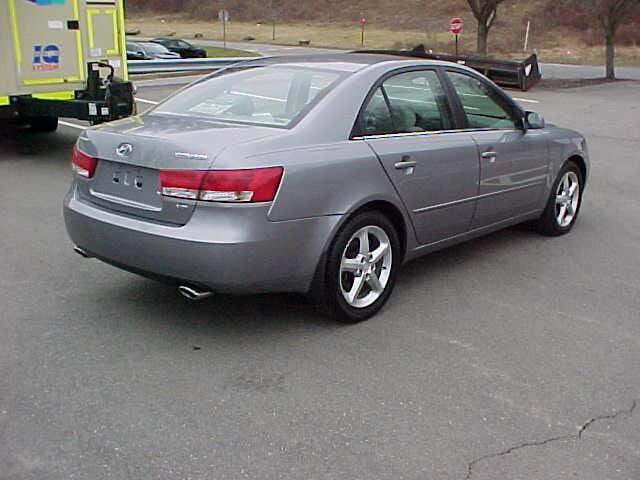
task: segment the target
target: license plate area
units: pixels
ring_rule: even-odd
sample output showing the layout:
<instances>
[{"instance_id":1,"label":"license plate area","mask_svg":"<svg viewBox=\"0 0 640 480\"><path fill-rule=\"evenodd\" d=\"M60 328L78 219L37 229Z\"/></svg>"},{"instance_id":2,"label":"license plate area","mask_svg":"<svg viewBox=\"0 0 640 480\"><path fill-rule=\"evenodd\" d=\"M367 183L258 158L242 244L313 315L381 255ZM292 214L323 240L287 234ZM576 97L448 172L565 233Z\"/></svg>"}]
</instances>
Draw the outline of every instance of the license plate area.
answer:
<instances>
[{"instance_id":1,"label":"license plate area","mask_svg":"<svg viewBox=\"0 0 640 480\"><path fill-rule=\"evenodd\" d=\"M94 182L91 187L91 194L99 198L110 199L117 203L120 199L124 205L137 206L154 210L162 210L162 199L158 191L158 170L103 160L99 160Z\"/></svg>"}]
</instances>

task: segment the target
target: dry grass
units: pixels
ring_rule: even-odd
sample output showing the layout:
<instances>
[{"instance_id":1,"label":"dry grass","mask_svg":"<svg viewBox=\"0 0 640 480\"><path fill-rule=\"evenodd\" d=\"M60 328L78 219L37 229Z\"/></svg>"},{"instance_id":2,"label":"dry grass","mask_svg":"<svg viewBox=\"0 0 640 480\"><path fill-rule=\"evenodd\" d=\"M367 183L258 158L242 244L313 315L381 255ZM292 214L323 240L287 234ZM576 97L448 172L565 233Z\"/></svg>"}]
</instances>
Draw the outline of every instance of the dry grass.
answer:
<instances>
[{"instance_id":1,"label":"dry grass","mask_svg":"<svg viewBox=\"0 0 640 480\"><path fill-rule=\"evenodd\" d=\"M543 62L586 64L600 64L604 62L604 46L590 46L577 36L569 34L566 29L558 28L539 33L534 26L531 33L529 52L536 50ZM309 40L312 46L351 49L361 48L360 39L360 29L358 23L348 24L309 22L278 24L276 28L276 44L295 45L301 40ZM444 27L438 30L431 28L427 30L393 28L374 23L367 25L365 33L365 48L382 49L412 47L422 42L429 49L440 52L452 52L454 48L454 37ZM177 37L192 39L196 33L202 34L205 39L222 40L222 29L220 23L195 21L176 16L152 17L134 17L128 20L128 28L141 29L141 35L148 36L165 35L174 31ZM496 25L490 36L490 51L496 56L521 57L526 54L522 51L524 35L524 26L506 25L504 19ZM272 43L272 28L270 24L232 21L227 26L227 41L241 41L247 35L254 37L257 43ZM618 65L640 65L640 46L618 47ZM475 26L470 18L460 39L460 52L470 54L475 50Z\"/></svg>"}]
</instances>

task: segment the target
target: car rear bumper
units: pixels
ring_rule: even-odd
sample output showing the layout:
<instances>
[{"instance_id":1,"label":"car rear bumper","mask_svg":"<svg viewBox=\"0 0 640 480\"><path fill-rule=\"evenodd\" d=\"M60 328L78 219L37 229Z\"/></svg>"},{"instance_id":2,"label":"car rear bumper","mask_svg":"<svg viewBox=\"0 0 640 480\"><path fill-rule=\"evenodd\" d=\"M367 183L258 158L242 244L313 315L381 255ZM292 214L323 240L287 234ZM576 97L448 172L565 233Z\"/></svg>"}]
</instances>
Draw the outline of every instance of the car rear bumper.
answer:
<instances>
[{"instance_id":1,"label":"car rear bumper","mask_svg":"<svg viewBox=\"0 0 640 480\"><path fill-rule=\"evenodd\" d=\"M267 217L269 206L264 204L244 205L205 204L198 206L187 224L180 227L158 224L109 211L78 198L73 188L65 197L63 213L68 234L75 245L89 254L126 270L208 288L214 291L236 293L287 292L308 292L322 253L340 220L340 216L327 216L271 223Z\"/></svg>"}]
</instances>

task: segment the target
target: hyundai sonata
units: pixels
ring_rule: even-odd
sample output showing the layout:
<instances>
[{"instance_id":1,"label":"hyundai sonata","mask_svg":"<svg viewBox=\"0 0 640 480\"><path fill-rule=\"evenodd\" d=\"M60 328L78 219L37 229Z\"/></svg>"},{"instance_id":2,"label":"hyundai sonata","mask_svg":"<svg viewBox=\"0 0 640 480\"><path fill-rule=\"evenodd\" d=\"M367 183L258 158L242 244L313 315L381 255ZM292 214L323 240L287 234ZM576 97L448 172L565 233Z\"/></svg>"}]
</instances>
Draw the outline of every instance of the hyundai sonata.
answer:
<instances>
[{"instance_id":1,"label":"hyundai sonata","mask_svg":"<svg viewBox=\"0 0 640 480\"><path fill-rule=\"evenodd\" d=\"M184 296L197 300L213 293L300 292L318 294L337 316L346 321L360 321L376 313L390 297L400 266L415 257L515 224L531 221L543 235L559 235L569 232L576 222L590 167L584 137L573 131L545 124L541 116L524 110L497 86L476 72L458 64L376 54L347 54L250 60L193 83L144 114L91 128L82 133L73 152L74 179L63 204L67 230L78 252L136 273L173 282Z\"/></svg>"}]
</instances>

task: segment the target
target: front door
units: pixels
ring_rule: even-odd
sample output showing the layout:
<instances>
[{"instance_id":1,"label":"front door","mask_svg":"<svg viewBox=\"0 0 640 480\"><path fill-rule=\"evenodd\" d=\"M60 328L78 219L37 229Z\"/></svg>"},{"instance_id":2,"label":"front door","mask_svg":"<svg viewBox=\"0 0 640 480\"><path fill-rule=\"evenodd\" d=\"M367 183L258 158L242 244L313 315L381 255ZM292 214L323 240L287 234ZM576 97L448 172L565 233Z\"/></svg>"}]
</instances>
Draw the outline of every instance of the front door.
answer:
<instances>
[{"instance_id":1,"label":"front door","mask_svg":"<svg viewBox=\"0 0 640 480\"><path fill-rule=\"evenodd\" d=\"M472 135L478 146L481 164L479 197L472 228L478 228L514 218L520 215L531 213L541 208L548 173L549 161L544 130L530 130L526 132L519 128L507 106L503 105L499 96L495 95L494 87L473 76L462 73L449 71L448 74L458 95L467 120L467 131Z\"/></svg>"},{"instance_id":2,"label":"front door","mask_svg":"<svg viewBox=\"0 0 640 480\"><path fill-rule=\"evenodd\" d=\"M23 86L34 85L60 84L78 82L84 79L84 69L82 51L82 40L80 32L78 0L7 0L8 2L19 84Z\"/></svg>"},{"instance_id":3,"label":"front door","mask_svg":"<svg viewBox=\"0 0 640 480\"><path fill-rule=\"evenodd\" d=\"M471 136L465 132L453 132L454 124L450 106L435 70L420 70L397 74L385 80L372 96L363 114L361 122L364 138L377 155L403 201L412 219L419 242L425 246L463 233L469 229L474 211L479 179L479 165L477 148Z\"/></svg>"}]
</instances>

